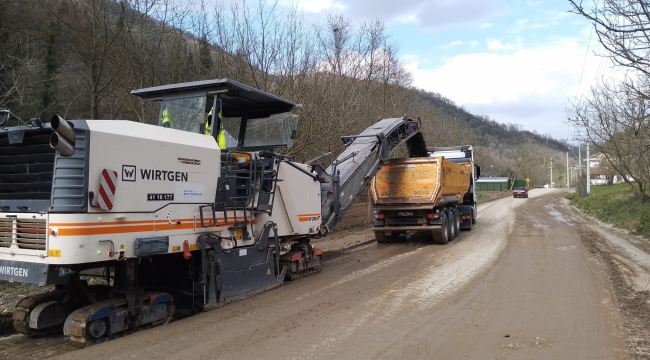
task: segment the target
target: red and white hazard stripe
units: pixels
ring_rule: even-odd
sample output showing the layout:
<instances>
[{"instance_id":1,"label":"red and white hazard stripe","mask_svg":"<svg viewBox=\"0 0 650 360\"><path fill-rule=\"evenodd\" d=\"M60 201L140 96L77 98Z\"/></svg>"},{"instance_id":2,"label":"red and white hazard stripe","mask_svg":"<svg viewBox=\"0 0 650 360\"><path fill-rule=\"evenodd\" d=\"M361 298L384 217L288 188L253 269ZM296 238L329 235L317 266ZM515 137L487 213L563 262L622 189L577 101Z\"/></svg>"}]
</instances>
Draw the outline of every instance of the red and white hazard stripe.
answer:
<instances>
[{"instance_id":1,"label":"red and white hazard stripe","mask_svg":"<svg viewBox=\"0 0 650 360\"><path fill-rule=\"evenodd\" d=\"M97 203L100 209L109 211L113 208L114 200L114 196L116 187L117 179L117 172L112 170L104 169L101 177L99 191L99 195L97 199Z\"/></svg>"}]
</instances>

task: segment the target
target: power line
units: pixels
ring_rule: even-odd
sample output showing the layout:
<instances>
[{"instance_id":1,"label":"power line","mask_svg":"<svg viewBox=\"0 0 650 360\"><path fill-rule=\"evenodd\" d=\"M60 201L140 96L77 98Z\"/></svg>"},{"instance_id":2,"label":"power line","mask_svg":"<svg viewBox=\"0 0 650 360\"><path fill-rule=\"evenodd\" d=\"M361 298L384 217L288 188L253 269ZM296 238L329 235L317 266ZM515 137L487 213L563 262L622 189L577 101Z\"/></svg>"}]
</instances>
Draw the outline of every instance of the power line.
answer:
<instances>
[{"instance_id":1,"label":"power line","mask_svg":"<svg viewBox=\"0 0 650 360\"><path fill-rule=\"evenodd\" d=\"M576 99L580 88L583 76L587 58L590 46L590 44L593 32L593 27L592 25L590 32L589 40L587 45L587 49L586 51L582 69L579 83L578 87L576 91Z\"/></svg>"}]
</instances>

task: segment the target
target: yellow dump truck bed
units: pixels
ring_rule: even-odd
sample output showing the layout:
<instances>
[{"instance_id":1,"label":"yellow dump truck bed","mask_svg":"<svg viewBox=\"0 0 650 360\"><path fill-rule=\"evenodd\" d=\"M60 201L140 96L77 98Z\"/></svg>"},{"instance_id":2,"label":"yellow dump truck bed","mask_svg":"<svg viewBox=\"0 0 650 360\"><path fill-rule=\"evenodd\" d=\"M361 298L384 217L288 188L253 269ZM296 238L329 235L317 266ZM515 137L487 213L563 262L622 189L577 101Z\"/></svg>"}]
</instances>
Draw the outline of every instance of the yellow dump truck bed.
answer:
<instances>
[{"instance_id":1,"label":"yellow dump truck bed","mask_svg":"<svg viewBox=\"0 0 650 360\"><path fill-rule=\"evenodd\" d=\"M371 195L375 206L410 205L418 205L437 206L443 203L461 202L470 185L472 163L456 163L445 160L441 157L432 157L430 158L393 159L386 162L374 178L371 184Z\"/></svg>"}]
</instances>

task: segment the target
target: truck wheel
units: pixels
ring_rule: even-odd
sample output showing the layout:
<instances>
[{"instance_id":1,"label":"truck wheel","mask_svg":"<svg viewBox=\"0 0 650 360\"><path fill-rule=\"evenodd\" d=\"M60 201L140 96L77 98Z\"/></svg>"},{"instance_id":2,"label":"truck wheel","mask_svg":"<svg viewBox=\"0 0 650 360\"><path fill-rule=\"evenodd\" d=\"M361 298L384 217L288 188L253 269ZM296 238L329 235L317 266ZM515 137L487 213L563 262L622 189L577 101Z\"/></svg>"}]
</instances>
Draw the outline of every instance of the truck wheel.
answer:
<instances>
[{"instance_id":1,"label":"truck wheel","mask_svg":"<svg viewBox=\"0 0 650 360\"><path fill-rule=\"evenodd\" d=\"M461 226L461 218L460 209L455 209L454 213L455 213L454 223L455 227L456 236L458 236L460 233L461 229L460 224Z\"/></svg>"},{"instance_id":2,"label":"truck wheel","mask_svg":"<svg viewBox=\"0 0 650 360\"><path fill-rule=\"evenodd\" d=\"M448 227L448 231L449 235L448 237L448 241L453 241L453 240L456 236L457 235L455 229L455 218L454 211L452 210L447 213Z\"/></svg>"},{"instance_id":3,"label":"truck wheel","mask_svg":"<svg viewBox=\"0 0 650 360\"><path fill-rule=\"evenodd\" d=\"M385 231L375 231L374 233L377 243L387 243L390 241L390 237L386 236L384 232Z\"/></svg>"},{"instance_id":4,"label":"truck wheel","mask_svg":"<svg viewBox=\"0 0 650 360\"><path fill-rule=\"evenodd\" d=\"M473 210L470 214L471 218L471 223L474 224L476 223L476 219L474 213L474 212Z\"/></svg>"},{"instance_id":5,"label":"truck wheel","mask_svg":"<svg viewBox=\"0 0 650 360\"><path fill-rule=\"evenodd\" d=\"M449 240L449 229L448 222L447 218L445 214L442 215L441 223L441 227L440 229L432 230L433 240L434 244L445 245Z\"/></svg>"}]
</instances>

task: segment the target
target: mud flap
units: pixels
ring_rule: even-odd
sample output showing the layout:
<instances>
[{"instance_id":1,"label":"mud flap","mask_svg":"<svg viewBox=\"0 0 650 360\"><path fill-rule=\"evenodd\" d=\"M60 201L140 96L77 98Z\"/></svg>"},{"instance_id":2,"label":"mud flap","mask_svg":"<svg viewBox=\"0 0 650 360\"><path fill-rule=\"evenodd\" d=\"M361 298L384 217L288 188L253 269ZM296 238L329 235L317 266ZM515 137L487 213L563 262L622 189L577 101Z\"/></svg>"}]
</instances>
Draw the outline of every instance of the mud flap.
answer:
<instances>
[{"instance_id":1,"label":"mud flap","mask_svg":"<svg viewBox=\"0 0 650 360\"><path fill-rule=\"evenodd\" d=\"M258 293L266 291L282 285L286 274L286 267L279 269L279 240L274 223L269 222L265 226L259 241L253 245L224 251L220 246L221 238L213 235L203 235L198 239L201 244L203 267L202 281L206 295L206 301L204 305L204 310L208 310L222 306L229 302L243 299ZM268 246L269 237L272 228L275 232L273 248ZM208 244L212 246L211 250L206 249Z\"/></svg>"},{"instance_id":2,"label":"mud flap","mask_svg":"<svg viewBox=\"0 0 650 360\"><path fill-rule=\"evenodd\" d=\"M47 328L62 324L65 320L68 314L63 304L59 301L49 301L37 305L31 313L29 319L29 327L32 329L38 329L38 330Z\"/></svg>"},{"instance_id":3,"label":"mud flap","mask_svg":"<svg viewBox=\"0 0 650 360\"><path fill-rule=\"evenodd\" d=\"M460 229L463 230L468 230L468 231L472 229L472 224L475 222L474 217L474 210L473 206L469 205L461 205L460 208L461 224Z\"/></svg>"}]
</instances>

